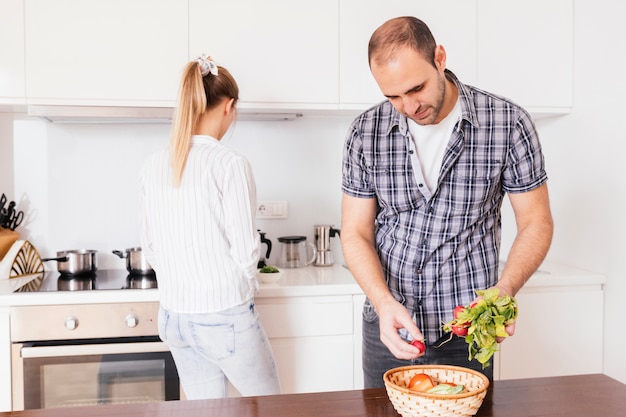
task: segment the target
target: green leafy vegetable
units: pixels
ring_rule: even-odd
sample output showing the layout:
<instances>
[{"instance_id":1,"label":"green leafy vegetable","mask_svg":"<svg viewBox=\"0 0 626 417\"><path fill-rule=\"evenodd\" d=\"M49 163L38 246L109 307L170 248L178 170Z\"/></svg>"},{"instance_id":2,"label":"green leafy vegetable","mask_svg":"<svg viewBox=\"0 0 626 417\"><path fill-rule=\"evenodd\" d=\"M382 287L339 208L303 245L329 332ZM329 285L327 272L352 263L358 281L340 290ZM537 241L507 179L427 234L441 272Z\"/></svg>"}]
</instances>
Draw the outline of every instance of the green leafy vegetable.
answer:
<instances>
[{"instance_id":1,"label":"green leafy vegetable","mask_svg":"<svg viewBox=\"0 0 626 417\"><path fill-rule=\"evenodd\" d=\"M268 265L264 266L259 270L259 272L264 273L276 273L280 272L276 267Z\"/></svg>"},{"instance_id":2,"label":"green leafy vegetable","mask_svg":"<svg viewBox=\"0 0 626 417\"><path fill-rule=\"evenodd\" d=\"M425 392L436 394L458 394L464 392L464 385L453 385L445 383L441 383L429 389Z\"/></svg>"},{"instance_id":3,"label":"green leafy vegetable","mask_svg":"<svg viewBox=\"0 0 626 417\"><path fill-rule=\"evenodd\" d=\"M504 327L516 320L518 313L518 307L515 299L507 295L499 296L499 289L493 288L486 290L477 290L477 294L482 297L479 301L461 309L455 309L455 318L443 325L444 331L459 334L457 329L461 327L468 330L464 337L468 346L469 360L475 358L485 367L489 366L489 360L499 348L496 338L500 337L505 338L509 336Z\"/></svg>"}]
</instances>

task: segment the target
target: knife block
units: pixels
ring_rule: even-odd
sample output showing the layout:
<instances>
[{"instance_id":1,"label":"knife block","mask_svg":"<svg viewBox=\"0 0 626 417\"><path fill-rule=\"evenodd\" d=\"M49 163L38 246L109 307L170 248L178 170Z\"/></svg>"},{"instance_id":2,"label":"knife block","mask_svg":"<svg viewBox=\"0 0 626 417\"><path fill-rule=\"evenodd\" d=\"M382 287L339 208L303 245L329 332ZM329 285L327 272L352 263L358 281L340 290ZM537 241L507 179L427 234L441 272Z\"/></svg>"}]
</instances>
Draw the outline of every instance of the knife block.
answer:
<instances>
[{"instance_id":1,"label":"knife block","mask_svg":"<svg viewBox=\"0 0 626 417\"><path fill-rule=\"evenodd\" d=\"M19 239L20 235L18 232L0 227L0 262L15 242Z\"/></svg>"}]
</instances>

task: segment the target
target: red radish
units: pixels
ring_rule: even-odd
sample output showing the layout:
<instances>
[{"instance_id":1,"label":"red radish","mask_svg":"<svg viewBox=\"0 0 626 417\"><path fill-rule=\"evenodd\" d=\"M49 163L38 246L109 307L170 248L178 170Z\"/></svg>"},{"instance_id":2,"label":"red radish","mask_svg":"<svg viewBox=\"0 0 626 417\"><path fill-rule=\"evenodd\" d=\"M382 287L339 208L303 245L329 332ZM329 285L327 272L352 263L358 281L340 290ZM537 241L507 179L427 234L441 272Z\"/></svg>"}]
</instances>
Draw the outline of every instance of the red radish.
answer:
<instances>
[{"instance_id":1,"label":"red radish","mask_svg":"<svg viewBox=\"0 0 626 417\"><path fill-rule=\"evenodd\" d=\"M468 327L463 326L459 325L452 325L451 328L452 333L458 336L465 337L463 336L467 336L468 332Z\"/></svg>"},{"instance_id":2,"label":"red radish","mask_svg":"<svg viewBox=\"0 0 626 417\"><path fill-rule=\"evenodd\" d=\"M424 352L425 352L426 348L425 344L421 341L417 340L414 340L410 343L414 346L417 347L420 352L420 354Z\"/></svg>"},{"instance_id":3,"label":"red radish","mask_svg":"<svg viewBox=\"0 0 626 417\"><path fill-rule=\"evenodd\" d=\"M463 322L465 323L459 323L458 321L460 313L461 314L465 312L466 312L466 307L460 305L454 308L453 315L455 320L458 333L453 330L455 329L451 330L456 334L460 336L464 336L468 334L466 329L464 333L461 329L469 327L470 323L469 321Z\"/></svg>"}]
</instances>

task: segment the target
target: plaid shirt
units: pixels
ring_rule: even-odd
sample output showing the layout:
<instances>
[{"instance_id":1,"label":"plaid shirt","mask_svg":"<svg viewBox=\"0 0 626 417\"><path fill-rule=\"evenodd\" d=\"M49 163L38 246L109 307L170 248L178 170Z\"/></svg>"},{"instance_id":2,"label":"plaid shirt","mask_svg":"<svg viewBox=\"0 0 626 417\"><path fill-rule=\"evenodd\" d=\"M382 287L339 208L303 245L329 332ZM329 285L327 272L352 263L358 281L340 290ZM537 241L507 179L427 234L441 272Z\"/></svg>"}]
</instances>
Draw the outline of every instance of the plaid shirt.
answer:
<instances>
[{"instance_id":1,"label":"plaid shirt","mask_svg":"<svg viewBox=\"0 0 626 417\"><path fill-rule=\"evenodd\" d=\"M492 286L497 282L501 232L500 209L505 193L519 193L533 190L547 181L542 151L534 125L527 112L509 100L460 83L449 70L445 75L458 86L462 115L455 127L446 149L439 175L437 188L429 200L420 190L426 185L416 183L409 152L411 139L406 120L387 100L366 111L353 122L348 133L344 150L342 190L345 194L360 198L377 198L379 208L376 219L376 246L392 295L413 313L419 328L431 344L442 336L441 324L450 319L455 305L467 305L475 296L475 290ZM367 300L364 313L376 314Z\"/></svg>"}]
</instances>

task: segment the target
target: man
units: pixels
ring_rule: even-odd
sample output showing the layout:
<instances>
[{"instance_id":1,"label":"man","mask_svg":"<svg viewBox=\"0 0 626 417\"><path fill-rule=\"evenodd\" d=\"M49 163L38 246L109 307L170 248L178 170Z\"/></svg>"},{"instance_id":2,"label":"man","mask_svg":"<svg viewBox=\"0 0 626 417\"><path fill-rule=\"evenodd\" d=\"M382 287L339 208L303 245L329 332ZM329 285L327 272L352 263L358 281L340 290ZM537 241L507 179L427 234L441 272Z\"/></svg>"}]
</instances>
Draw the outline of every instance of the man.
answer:
<instances>
[{"instance_id":1,"label":"man","mask_svg":"<svg viewBox=\"0 0 626 417\"><path fill-rule=\"evenodd\" d=\"M467 346L463 338L455 337L448 343L442 343L450 337L441 330L442 323L451 319L454 306L470 304L476 297L475 291L495 286L504 294L514 296L543 261L550 245L553 230L543 157L535 128L527 112L508 100L463 84L446 67L446 54L423 22L413 17L400 17L384 23L371 37L368 52L371 71L386 100L363 113L352 124L346 139L343 164L342 247L348 266L367 297L363 313L363 365L366 388L383 386L382 374L393 367L418 363L442 363L474 368L493 378L492 365L484 369L476 360L468 361ZM515 215L517 233L501 276L498 280L501 204L507 192ZM425 353L406 342L412 339L425 340ZM514 335L513 323L507 327L507 334Z\"/></svg>"}]
</instances>

